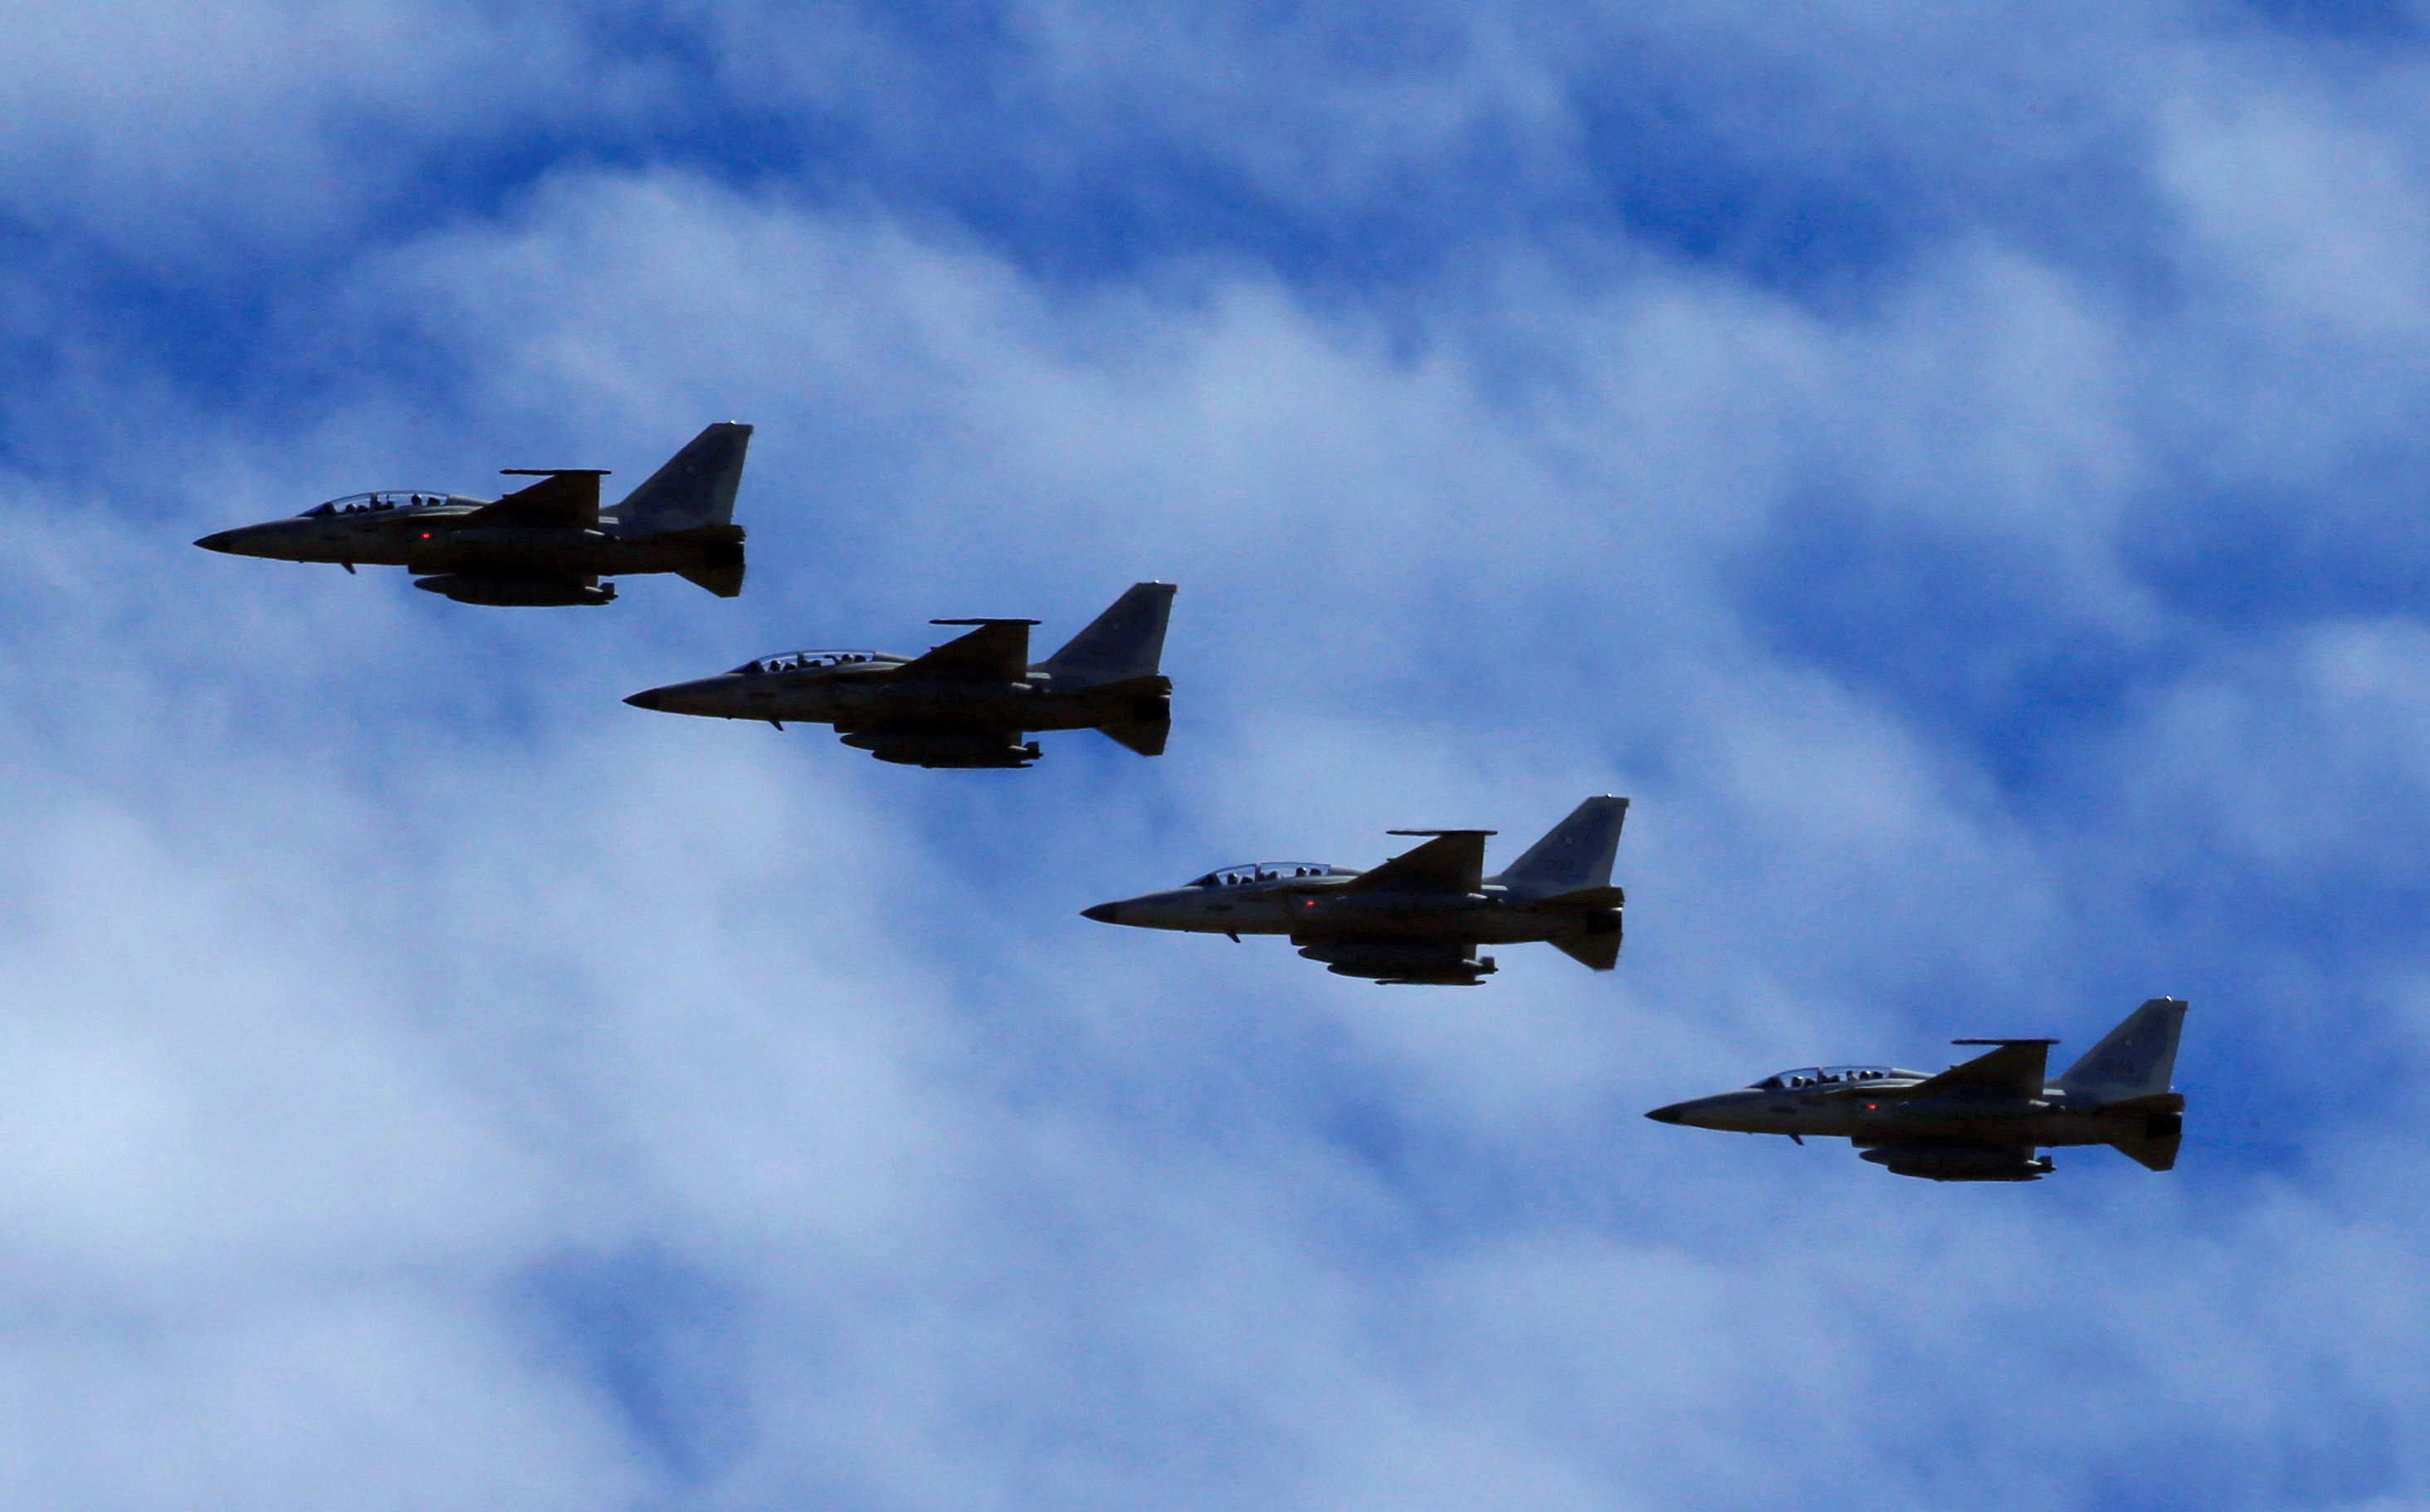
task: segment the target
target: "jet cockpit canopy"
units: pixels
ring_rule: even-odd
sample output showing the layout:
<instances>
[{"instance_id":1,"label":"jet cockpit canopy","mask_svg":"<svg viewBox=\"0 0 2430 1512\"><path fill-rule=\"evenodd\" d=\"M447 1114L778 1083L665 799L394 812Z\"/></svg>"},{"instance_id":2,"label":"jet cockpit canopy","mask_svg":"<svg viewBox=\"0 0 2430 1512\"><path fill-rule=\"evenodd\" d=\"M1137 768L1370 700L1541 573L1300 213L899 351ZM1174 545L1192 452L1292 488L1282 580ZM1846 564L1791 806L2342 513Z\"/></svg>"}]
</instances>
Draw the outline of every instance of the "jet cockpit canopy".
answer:
<instances>
[{"instance_id":1,"label":"jet cockpit canopy","mask_svg":"<svg viewBox=\"0 0 2430 1512\"><path fill-rule=\"evenodd\" d=\"M1188 883L1191 887L1240 886L1253 883L1330 876L1356 876L1356 871L1325 863L1302 861L1255 862L1220 868Z\"/></svg>"},{"instance_id":2,"label":"jet cockpit canopy","mask_svg":"<svg viewBox=\"0 0 2430 1512\"><path fill-rule=\"evenodd\" d=\"M878 660L878 653L867 650L808 650L757 659L730 670L737 674L757 674L769 673L815 671Z\"/></svg>"},{"instance_id":3,"label":"jet cockpit canopy","mask_svg":"<svg viewBox=\"0 0 2430 1512\"><path fill-rule=\"evenodd\" d=\"M348 495L327 501L303 512L301 517L320 517L353 514L436 505L446 503L451 496L441 492L407 490L366 492Z\"/></svg>"},{"instance_id":4,"label":"jet cockpit canopy","mask_svg":"<svg viewBox=\"0 0 2430 1512\"><path fill-rule=\"evenodd\" d=\"M1921 1074L1886 1066L1816 1066L1786 1071L1751 1085L1751 1089L1786 1090L1892 1078L1921 1079Z\"/></svg>"}]
</instances>

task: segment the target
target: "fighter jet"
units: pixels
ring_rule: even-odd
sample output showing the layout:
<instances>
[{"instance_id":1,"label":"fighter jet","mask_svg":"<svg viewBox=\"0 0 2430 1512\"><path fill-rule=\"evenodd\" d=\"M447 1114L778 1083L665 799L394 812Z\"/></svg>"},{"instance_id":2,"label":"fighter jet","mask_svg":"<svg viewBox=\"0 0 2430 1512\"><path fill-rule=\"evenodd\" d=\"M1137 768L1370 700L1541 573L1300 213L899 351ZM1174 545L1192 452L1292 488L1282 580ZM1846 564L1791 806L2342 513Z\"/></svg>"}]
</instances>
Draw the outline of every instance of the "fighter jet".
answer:
<instances>
[{"instance_id":1,"label":"fighter jet","mask_svg":"<svg viewBox=\"0 0 2430 1512\"><path fill-rule=\"evenodd\" d=\"M1425 842L1367 872L1322 862L1269 862L1217 868L1182 888L1084 909L1084 917L1102 922L1202 933L1287 935L1303 956L1324 963L1331 972L1392 985L1474 986L1497 969L1493 957L1477 954L1478 944L1546 941L1595 971L1613 970L1622 941L1623 892L1608 881L1629 800L1601 795L1587 800L1498 876L1481 875L1487 830L1394 830L1393 835L1431 837Z\"/></svg>"},{"instance_id":2,"label":"fighter jet","mask_svg":"<svg viewBox=\"0 0 2430 1512\"><path fill-rule=\"evenodd\" d=\"M1655 1109L1645 1116L1657 1122L1752 1133L1849 1138L1863 1158L1898 1174L1939 1181L2036 1181L2055 1168L2037 1147L2108 1144L2154 1171L2172 1169L2180 1145L2185 1098L2169 1088L2187 1002L2163 997L2146 1001L2055 1082L2045 1082L2045 1057L2055 1038L1958 1039L1955 1044L1999 1047L1936 1075L1879 1066L1808 1067L1778 1073L1746 1088Z\"/></svg>"},{"instance_id":3,"label":"fighter jet","mask_svg":"<svg viewBox=\"0 0 2430 1512\"><path fill-rule=\"evenodd\" d=\"M598 581L603 576L673 572L724 598L740 594L744 573L744 531L730 521L752 425L714 423L608 514L601 513L599 469L504 469L503 474L537 476L541 481L494 500L410 489L353 494L322 503L297 516L206 536L194 544L228 554L316 563L398 565L416 574L415 586L459 602L496 606L603 605L615 598L615 586Z\"/></svg>"},{"instance_id":4,"label":"fighter jet","mask_svg":"<svg viewBox=\"0 0 2430 1512\"><path fill-rule=\"evenodd\" d=\"M1040 753L1024 732L1092 728L1145 756L1161 755L1169 733L1171 682L1157 672L1174 586L1149 581L1136 585L1043 663L1029 663L1028 633L1037 621L1022 619L945 619L931 623L976 628L915 658L864 650L809 650L753 660L718 676L646 690L624 700L635 706L666 712L769 722L781 730L786 721L832 724L846 745L869 751L877 760L932 768L1026 768Z\"/></svg>"}]
</instances>

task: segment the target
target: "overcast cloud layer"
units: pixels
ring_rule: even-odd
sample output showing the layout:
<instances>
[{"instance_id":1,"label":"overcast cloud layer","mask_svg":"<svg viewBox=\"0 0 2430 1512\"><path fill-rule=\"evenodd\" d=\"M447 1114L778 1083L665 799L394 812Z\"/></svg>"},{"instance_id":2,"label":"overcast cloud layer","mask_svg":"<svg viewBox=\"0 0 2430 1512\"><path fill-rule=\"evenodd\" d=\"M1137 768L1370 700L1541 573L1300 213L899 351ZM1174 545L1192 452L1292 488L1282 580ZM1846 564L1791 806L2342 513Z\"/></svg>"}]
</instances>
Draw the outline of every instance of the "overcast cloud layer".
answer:
<instances>
[{"instance_id":1,"label":"overcast cloud layer","mask_svg":"<svg viewBox=\"0 0 2430 1512\"><path fill-rule=\"evenodd\" d=\"M2405 1508L2429 1505L2430 651L2421 499L2430 456L2430 15L2410 4L1561 7L1160 5L191 5L0 8L0 1480L25 1507L370 1508ZM1629 944L1611 976L1524 946L1479 990L1389 989L1329 976L1282 945L1106 929L1076 911L1252 856L1380 860L1392 826L1490 825L1505 859L1589 792L1628 793ZM1066 734L1030 773L906 771L828 739L625 709L622 694L796 645L925 646L933 615L1034 615L1049 645L1143 577L1176 581L1170 755ZM719 419L759 426L741 503L754 564L739 602L644 577L606 611L477 609L363 574L197 554L189 539L372 486L488 492L499 466L608 466L627 484ZM1829 1148L1650 1125L1641 1111L1816 1059L1944 1064L1956 1035L2059 1035L2067 1056L2152 994L2189 997L2185 1155L2166 1176L2091 1150L2027 1187L1908 1183Z\"/></svg>"}]
</instances>

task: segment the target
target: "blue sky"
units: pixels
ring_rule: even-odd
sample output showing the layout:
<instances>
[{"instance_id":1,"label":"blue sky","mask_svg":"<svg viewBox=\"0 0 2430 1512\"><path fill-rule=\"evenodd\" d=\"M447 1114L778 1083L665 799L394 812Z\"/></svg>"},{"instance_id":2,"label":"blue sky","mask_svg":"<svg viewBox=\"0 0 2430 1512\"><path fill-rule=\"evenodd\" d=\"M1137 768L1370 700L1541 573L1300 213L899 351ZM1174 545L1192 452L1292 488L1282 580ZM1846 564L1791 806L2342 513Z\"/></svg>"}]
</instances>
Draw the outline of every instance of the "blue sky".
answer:
<instances>
[{"instance_id":1,"label":"blue sky","mask_svg":"<svg viewBox=\"0 0 2430 1512\"><path fill-rule=\"evenodd\" d=\"M1316 7L200 5L124 4L17 15L0 69L0 1464L28 1506L746 1509L1880 1507L2404 1509L2430 1504L2423 1071L2430 1060L2430 646L2418 498L2430 425L2429 17L2413 5ZM1629 945L1611 976L1523 947L1477 991L1388 990L1326 975L1285 948L1103 929L1076 910L1254 855L1378 860L1393 826L1495 826L1502 856L1598 791L1628 793ZM798 644L924 645L932 615L1032 615L1053 640L1140 577L1174 580L1173 748L1158 761L1067 735L1027 773L906 772L827 739L635 712L623 694ZM628 483L717 419L759 426L741 503L754 560L741 600L639 578L604 612L480 610L363 575L197 554L191 538L371 486L483 491L502 466L599 465ZM1905 1183L1834 1149L1654 1126L1643 1109L1822 1058L1931 1064L1956 1035L2056 1034L2064 1056L2157 992L2193 1001L2178 1081L2194 1106L2177 1171L2065 1151L2054 1180L2009 1188Z\"/></svg>"}]
</instances>

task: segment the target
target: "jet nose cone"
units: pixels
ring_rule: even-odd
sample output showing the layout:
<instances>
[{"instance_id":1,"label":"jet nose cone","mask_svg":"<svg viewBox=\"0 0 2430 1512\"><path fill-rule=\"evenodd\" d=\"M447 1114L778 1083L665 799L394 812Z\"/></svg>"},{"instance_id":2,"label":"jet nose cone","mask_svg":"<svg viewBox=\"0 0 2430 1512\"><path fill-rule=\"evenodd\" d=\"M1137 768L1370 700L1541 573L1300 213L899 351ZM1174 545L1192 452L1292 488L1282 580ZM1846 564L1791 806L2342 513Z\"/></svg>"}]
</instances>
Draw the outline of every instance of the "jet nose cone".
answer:
<instances>
[{"instance_id":1,"label":"jet nose cone","mask_svg":"<svg viewBox=\"0 0 2430 1512\"><path fill-rule=\"evenodd\" d=\"M1683 1122L1680 1105L1673 1105L1652 1110L1645 1114L1648 1119L1661 1122L1676 1124Z\"/></svg>"},{"instance_id":2,"label":"jet nose cone","mask_svg":"<svg viewBox=\"0 0 2430 1512\"><path fill-rule=\"evenodd\" d=\"M638 692L625 698L624 702L633 706L655 711L662 707L662 690L653 689Z\"/></svg>"},{"instance_id":3,"label":"jet nose cone","mask_svg":"<svg viewBox=\"0 0 2430 1512\"><path fill-rule=\"evenodd\" d=\"M1119 905L1112 903L1106 903L1082 910L1082 917L1098 922L1114 923L1118 922Z\"/></svg>"},{"instance_id":4,"label":"jet nose cone","mask_svg":"<svg viewBox=\"0 0 2430 1512\"><path fill-rule=\"evenodd\" d=\"M205 536L195 540L193 544L201 548L224 553L230 551L235 531L224 531Z\"/></svg>"}]
</instances>

